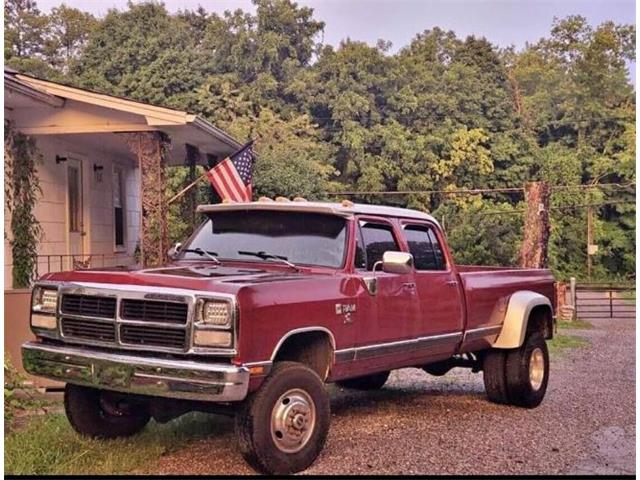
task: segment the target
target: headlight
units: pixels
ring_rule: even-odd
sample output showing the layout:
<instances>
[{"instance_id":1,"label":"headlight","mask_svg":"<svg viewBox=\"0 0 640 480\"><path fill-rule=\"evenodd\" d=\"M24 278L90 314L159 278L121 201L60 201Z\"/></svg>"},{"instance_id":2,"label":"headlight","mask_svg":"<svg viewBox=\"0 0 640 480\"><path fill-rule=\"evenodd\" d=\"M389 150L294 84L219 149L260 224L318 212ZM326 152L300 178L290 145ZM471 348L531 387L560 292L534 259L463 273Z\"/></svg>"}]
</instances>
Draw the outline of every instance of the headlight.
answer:
<instances>
[{"instance_id":1,"label":"headlight","mask_svg":"<svg viewBox=\"0 0 640 480\"><path fill-rule=\"evenodd\" d=\"M234 306L232 302L223 300L204 299L200 299L197 305L197 317L194 332L193 342L195 346L206 347L233 347L233 337L232 326L234 314Z\"/></svg>"},{"instance_id":2,"label":"headlight","mask_svg":"<svg viewBox=\"0 0 640 480\"><path fill-rule=\"evenodd\" d=\"M31 326L35 328L46 329L55 329L57 326L57 320L55 315L57 307L58 295L58 290L54 288L39 287L35 287L32 294L31 315Z\"/></svg>"},{"instance_id":3,"label":"headlight","mask_svg":"<svg viewBox=\"0 0 640 480\"><path fill-rule=\"evenodd\" d=\"M228 328L231 326L232 314L232 307L230 303L225 301L211 300L204 300L201 304L198 321L204 326L211 326L223 328Z\"/></svg>"},{"instance_id":4,"label":"headlight","mask_svg":"<svg viewBox=\"0 0 640 480\"><path fill-rule=\"evenodd\" d=\"M44 287L35 287L32 296L32 311L42 313L55 314L56 312L58 296L58 290Z\"/></svg>"}]
</instances>

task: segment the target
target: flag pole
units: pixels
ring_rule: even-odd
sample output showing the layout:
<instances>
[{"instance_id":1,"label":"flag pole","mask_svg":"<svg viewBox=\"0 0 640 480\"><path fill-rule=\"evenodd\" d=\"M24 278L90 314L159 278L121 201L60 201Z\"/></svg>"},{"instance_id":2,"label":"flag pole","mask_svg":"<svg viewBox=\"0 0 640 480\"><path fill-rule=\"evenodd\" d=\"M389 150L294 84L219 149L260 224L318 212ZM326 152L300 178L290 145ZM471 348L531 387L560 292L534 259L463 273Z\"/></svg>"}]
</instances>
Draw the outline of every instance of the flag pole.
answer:
<instances>
[{"instance_id":1,"label":"flag pole","mask_svg":"<svg viewBox=\"0 0 640 480\"><path fill-rule=\"evenodd\" d=\"M169 205L173 203L173 202L181 197L199 182L206 177L207 173L207 171L206 170L203 174L191 183L185 187L179 192L170 199L168 200L167 204Z\"/></svg>"},{"instance_id":2,"label":"flag pole","mask_svg":"<svg viewBox=\"0 0 640 480\"><path fill-rule=\"evenodd\" d=\"M180 198L200 181L207 176L208 171L205 167L205 172L199 177L176 194L168 200L167 205L172 204L176 200ZM253 140L251 140L244 145L236 152L228 157L229 158L234 156L248 147L254 144L256 142Z\"/></svg>"}]
</instances>

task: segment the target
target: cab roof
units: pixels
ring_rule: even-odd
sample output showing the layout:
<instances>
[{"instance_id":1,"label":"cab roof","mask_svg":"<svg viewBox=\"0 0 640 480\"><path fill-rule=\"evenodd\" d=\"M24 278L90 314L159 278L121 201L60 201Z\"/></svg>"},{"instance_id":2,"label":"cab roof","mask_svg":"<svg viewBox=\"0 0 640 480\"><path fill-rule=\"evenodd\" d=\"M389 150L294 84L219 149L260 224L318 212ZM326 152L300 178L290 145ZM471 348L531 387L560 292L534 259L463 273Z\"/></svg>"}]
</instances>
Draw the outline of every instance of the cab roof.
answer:
<instances>
[{"instance_id":1,"label":"cab roof","mask_svg":"<svg viewBox=\"0 0 640 480\"><path fill-rule=\"evenodd\" d=\"M390 217L425 220L438 224L434 217L426 213L417 210L386 206L373 205L354 203L347 201L340 203L325 202L299 201L267 201L245 202L234 202L202 205L198 206L197 211L203 213L258 210L275 211L311 212L338 215L349 219L355 214L360 214Z\"/></svg>"}]
</instances>

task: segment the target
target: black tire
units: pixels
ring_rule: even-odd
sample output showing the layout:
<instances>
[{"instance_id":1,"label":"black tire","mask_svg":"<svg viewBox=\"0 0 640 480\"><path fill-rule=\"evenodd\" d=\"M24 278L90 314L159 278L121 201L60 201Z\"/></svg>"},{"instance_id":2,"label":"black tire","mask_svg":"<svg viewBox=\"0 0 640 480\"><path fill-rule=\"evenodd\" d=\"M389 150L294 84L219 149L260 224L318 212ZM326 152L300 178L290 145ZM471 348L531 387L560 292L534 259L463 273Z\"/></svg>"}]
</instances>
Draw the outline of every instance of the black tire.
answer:
<instances>
[{"instance_id":1,"label":"black tire","mask_svg":"<svg viewBox=\"0 0 640 480\"><path fill-rule=\"evenodd\" d=\"M322 380L311 368L296 362L277 362L258 391L248 397L243 403L240 410L236 415L235 428L241 453L247 462L254 468L262 473L283 475L299 472L309 467L315 460L323 449L328 433L330 421L330 406L329 397ZM305 432L299 434L301 441L292 446L283 444L289 440L296 440L296 436L285 432L284 437L282 432L272 425L272 418L276 418L277 408L288 413L282 416L292 425L294 417L299 415L300 410L293 409L293 405L300 405L293 396L289 399L288 395L304 395L315 410L315 421L304 440ZM311 421L310 413L305 413L303 422ZM287 429L292 432L294 427Z\"/></svg>"},{"instance_id":2,"label":"black tire","mask_svg":"<svg viewBox=\"0 0 640 480\"><path fill-rule=\"evenodd\" d=\"M118 400L124 398L115 396L111 392L70 384L66 384L64 398L64 406L66 415L74 430L80 434L89 437L106 439L131 436L142 430L151 418L146 407L138 403L129 404Z\"/></svg>"},{"instance_id":3,"label":"black tire","mask_svg":"<svg viewBox=\"0 0 640 480\"><path fill-rule=\"evenodd\" d=\"M509 351L506 361L506 374L507 388L510 400L513 405L528 408L534 408L541 403L545 395L548 383L549 373L549 356L545 340L541 333L534 332L526 336L524 343L520 348ZM537 378L532 378L530 374L534 352L538 359L537 365L545 367ZM541 371L538 367L537 372Z\"/></svg>"},{"instance_id":4,"label":"black tire","mask_svg":"<svg viewBox=\"0 0 640 480\"><path fill-rule=\"evenodd\" d=\"M509 404L509 398L506 379L506 351L498 349L492 349L487 352L483 362L483 378L486 392L490 401L500 404Z\"/></svg>"},{"instance_id":5,"label":"black tire","mask_svg":"<svg viewBox=\"0 0 640 480\"><path fill-rule=\"evenodd\" d=\"M360 390L376 390L382 388L386 382L390 374L389 370L365 376L342 380L335 383L344 388Z\"/></svg>"}]
</instances>

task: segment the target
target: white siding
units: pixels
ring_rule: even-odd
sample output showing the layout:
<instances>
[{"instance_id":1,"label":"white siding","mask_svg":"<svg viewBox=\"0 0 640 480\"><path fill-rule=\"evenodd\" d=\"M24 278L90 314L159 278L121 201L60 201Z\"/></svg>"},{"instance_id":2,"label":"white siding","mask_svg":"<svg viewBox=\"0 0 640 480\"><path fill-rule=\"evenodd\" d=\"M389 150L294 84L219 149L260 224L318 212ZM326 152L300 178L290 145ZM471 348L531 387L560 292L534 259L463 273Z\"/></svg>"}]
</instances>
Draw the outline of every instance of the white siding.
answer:
<instances>
[{"instance_id":1,"label":"white siding","mask_svg":"<svg viewBox=\"0 0 640 480\"><path fill-rule=\"evenodd\" d=\"M140 212L139 184L140 180L139 170L132 158L118 158L101 150L100 143L96 142L95 149L79 147L73 142L73 135L61 136L48 135L37 137L36 143L42 156L42 162L37 166L42 194L34 212L44 232L38 250L38 255L64 255L69 254L67 224L67 162L56 164L55 155L76 158L82 161L84 184L83 200L86 236L84 246L85 254L93 254L92 267L101 267L103 262L102 253L106 256L104 260L106 265L128 264L134 263L133 256L139 234ZM114 164L118 164L123 171L125 180L126 210L125 222L126 228L126 251L116 252L115 243L112 175ZM9 243L5 237L5 288L11 287L11 253ZM52 271L60 270L60 259L52 256L50 266ZM47 260L43 258L39 263L39 270L41 274L48 270ZM98 182L94 168L94 164L102 166L102 180ZM10 218L5 214L5 233L10 236ZM63 269L68 269L69 263L62 265Z\"/></svg>"}]
</instances>

